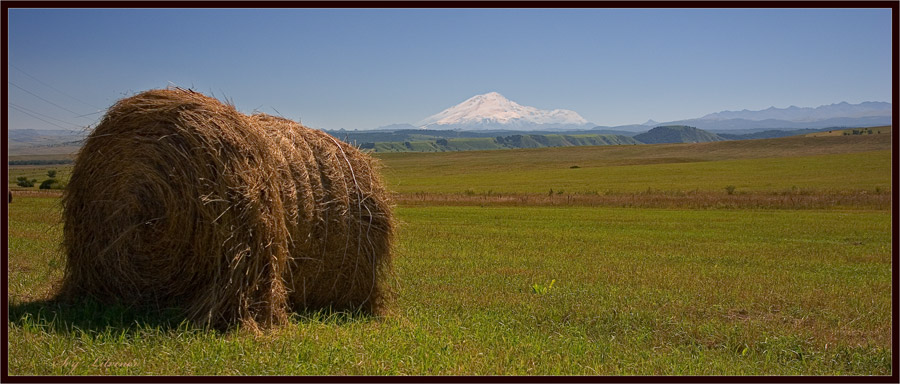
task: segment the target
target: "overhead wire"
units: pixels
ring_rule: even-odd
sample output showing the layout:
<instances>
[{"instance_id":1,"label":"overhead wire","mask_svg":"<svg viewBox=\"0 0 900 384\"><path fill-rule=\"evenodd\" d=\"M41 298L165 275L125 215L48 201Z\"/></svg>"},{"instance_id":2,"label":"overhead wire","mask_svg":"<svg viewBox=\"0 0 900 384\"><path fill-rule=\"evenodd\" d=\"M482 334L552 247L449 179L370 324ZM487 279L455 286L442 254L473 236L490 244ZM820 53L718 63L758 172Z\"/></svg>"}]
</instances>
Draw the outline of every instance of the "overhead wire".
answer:
<instances>
[{"instance_id":1,"label":"overhead wire","mask_svg":"<svg viewBox=\"0 0 900 384\"><path fill-rule=\"evenodd\" d=\"M38 116L28 112L18 107L12 105L8 105L11 107L34 118L35 118L44 122L63 129L71 129L44 119Z\"/></svg>"},{"instance_id":2,"label":"overhead wire","mask_svg":"<svg viewBox=\"0 0 900 384\"><path fill-rule=\"evenodd\" d=\"M44 98L10 81L6 81L11 85L35 97L61 109L71 113L74 115L81 115L81 113L77 112L71 110Z\"/></svg>"},{"instance_id":3,"label":"overhead wire","mask_svg":"<svg viewBox=\"0 0 900 384\"><path fill-rule=\"evenodd\" d=\"M87 128L82 124L78 124L63 120L44 114L14 103L8 102L8 106L13 109L41 121L59 128L66 129L72 129L53 122L54 121L79 128ZM28 89L8 80L7 83L12 86L64 111L71 113L74 118L85 118L90 119L89 116L104 112L104 109L89 113L80 113L52 101ZM93 108L97 107L76 97L70 95L43 81L14 65L8 64L11 67L39 83L69 98L77 101Z\"/></svg>"},{"instance_id":4,"label":"overhead wire","mask_svg":"<svg viewBox=\"0 0 900 384\"><path fill-rule=\"evenodd\" d=\"M17 70L30 78L47 87L71 99L79 102L85 105L98 110L104 110L104 108L99 107L85 101L81 99L71 95L49 84L30 74L24 70L12 64L7 64L11 67Z\"/></svg>"},{"instance_id":5,"label":"overhead wire","mask_svg":"<svg viewBox=\"0 0 900 384\"><path fill-rule=\"evenodd\" d=\"M83 128L83 125L81 125L67 121L62 120L27 108L8 101L8 105L24 113L32 115L34 117L41 116L50 119L77 127Z\"/></svg>"}]
</instances>

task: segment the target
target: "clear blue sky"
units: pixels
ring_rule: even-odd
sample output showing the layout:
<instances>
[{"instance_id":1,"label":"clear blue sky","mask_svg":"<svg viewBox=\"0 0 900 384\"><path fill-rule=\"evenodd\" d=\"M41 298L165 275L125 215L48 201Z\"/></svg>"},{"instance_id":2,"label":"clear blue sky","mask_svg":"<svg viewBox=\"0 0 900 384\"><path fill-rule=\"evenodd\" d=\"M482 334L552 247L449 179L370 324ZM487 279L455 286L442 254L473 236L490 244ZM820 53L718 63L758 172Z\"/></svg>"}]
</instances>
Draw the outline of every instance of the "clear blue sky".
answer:
<instances>
[{"instance_id":1,"label":"clear blue sky","mask_svg":"<svg viewBox=\"0 0 900 384\"><path fill-rule=\"evenodd\" d=\"M367 129L395 123L414 123L477 94L495 91L520 104L545 109L571 109L597 125L617 125L693 118L717 111L796 106L811 107L839 102L892 101L891 9L683 9L589 9L567 10L539 9L403 9L258 10L169 9L78 10L9 9L8 123L10 128L59 129L95 123L102 114L75 117L105 108L125 95L173 84L231 100L243 112L259 111L300 120L308 126L330 129Z\"/></svg>"}]
</instances>

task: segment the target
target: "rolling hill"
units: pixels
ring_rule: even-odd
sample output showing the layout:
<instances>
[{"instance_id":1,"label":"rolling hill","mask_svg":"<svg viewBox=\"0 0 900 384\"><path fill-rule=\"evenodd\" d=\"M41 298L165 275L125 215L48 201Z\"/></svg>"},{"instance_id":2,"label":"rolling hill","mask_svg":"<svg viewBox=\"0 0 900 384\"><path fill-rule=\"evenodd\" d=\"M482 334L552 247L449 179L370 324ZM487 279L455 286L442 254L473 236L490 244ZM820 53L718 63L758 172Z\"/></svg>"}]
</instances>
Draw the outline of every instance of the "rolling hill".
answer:
<instances>
[{"instance_id":1,"label":"rolling hill","mask_svg":"<svg viewBox=\"0 0 900 384\"><path fill-rule=\"evenodd\" d=\"M645 133L634 136L634 139L646 144L675 143L696 143L722 141L726 139L716 134L692 127L688 126L677 125L675 126L662 126L654 128Z\"/></svg>"},{"instance_id":2,"label":"rolling hill","mask_svg":"<svg viewBox=\"0 0 900 384\"><path fill-rule=\"evenodd\" d=\"M582 146L611 145L633 145L641 143L630 137L619 135L593 134L574 135L554 134L516 134L506 136L486 137L446 138L427 140L423 140L365 143L359 146L363 149L370 149L380 153L385 152L448 152L478 150L491 150L529 148L559 147Z\"/></svg>"}]
</instances>

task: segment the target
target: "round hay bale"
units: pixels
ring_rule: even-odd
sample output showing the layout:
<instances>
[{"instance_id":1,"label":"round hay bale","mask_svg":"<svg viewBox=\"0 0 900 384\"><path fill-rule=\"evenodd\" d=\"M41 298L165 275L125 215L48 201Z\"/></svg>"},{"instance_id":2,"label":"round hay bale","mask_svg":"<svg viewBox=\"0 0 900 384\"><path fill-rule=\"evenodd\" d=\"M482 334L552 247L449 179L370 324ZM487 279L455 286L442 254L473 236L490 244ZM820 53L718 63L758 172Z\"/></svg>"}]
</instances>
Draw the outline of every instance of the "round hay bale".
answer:
<instances>
[{"instance_id":1,"label":"round hay bale","mask_svg":"<svg viewBox=\"0 0 900 384\"><path fill-rule=\"evenodd\" d=\"M271 136L288 166L279 179L294 182L283 187L288 229L292 240L289 248L290 258L286 280L291 308L310 309L328 307L339 310L359 309L376 314L382 309L388 290L382 277L390 273L390 252L393 223L387 192L379 178L374 160L357 149L321 131L306 128L293 121L266 115L255 115L251 118Z\"/></svg>"},{"instance_id":2,"label":"round hay bale","mask_svg":"<svg viewBox=\"0 0 900 384\"><path fill-rule=\"evenodd\" d=\"M133 305L182 308L189 319L221 329L241 324L251 328L266 327L286 321L289 311L321 306L379 312L387 289L381 281L389 271L391 238L393 222L387 197L368 156L338 141L327 143L328 136L286 120L264 116L249 117L214 99L186 89L151 90L116 102L87 139L77 157L63 200L64 219L63 244L68 262L60 292L63 297L91 296L106 302L116 301ZM363 290L359 270L372 273L366 276L367 290Z\"/></svg>"}]
</instances>

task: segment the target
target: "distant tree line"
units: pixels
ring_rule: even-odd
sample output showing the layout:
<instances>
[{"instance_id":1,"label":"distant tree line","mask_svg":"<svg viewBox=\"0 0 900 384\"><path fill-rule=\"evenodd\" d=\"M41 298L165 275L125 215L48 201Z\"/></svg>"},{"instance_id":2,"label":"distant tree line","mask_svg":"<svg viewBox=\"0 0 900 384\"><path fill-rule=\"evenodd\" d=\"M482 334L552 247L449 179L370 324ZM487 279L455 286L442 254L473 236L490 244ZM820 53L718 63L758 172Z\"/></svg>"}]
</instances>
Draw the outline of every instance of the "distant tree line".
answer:
<instances>
[{"instance_id":1,"label":"distant tree line","mask_svg":"<svg viewBox=\"0 0 900 384\"><path fill-rule=\"evenodd\" d=\"M870 128L866 129L854 129L851 131L844 131L843 135L863 135L868 134L870 135L876 133ZM879 135L881 132L879 129L877 132Z\"/></svg>"}]
</instances>

